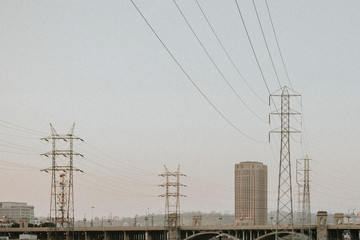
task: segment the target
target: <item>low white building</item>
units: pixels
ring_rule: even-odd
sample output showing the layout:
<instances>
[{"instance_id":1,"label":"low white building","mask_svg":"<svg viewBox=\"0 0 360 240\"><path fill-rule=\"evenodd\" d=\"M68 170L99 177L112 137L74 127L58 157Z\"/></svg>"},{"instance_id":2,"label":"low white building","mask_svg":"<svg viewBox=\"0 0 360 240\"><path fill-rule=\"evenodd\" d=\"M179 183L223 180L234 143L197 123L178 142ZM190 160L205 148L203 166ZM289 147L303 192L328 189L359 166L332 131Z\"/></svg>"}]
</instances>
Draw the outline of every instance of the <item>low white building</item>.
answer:
<instances>
[{"instance_id":1,"label":"low white building","mask_svg":"<svg viewBox=\"0 0 360 240\"><path fill-rule=\"evenodd\" d=\"M33 223L34 219L34 206L28 205L26 204L28 203L18 202L0 202L0 217L4 223L6 222L15 223L19 223L21 218L22 219L28 219L28 223Z\"/></svg>"}]
</instances>

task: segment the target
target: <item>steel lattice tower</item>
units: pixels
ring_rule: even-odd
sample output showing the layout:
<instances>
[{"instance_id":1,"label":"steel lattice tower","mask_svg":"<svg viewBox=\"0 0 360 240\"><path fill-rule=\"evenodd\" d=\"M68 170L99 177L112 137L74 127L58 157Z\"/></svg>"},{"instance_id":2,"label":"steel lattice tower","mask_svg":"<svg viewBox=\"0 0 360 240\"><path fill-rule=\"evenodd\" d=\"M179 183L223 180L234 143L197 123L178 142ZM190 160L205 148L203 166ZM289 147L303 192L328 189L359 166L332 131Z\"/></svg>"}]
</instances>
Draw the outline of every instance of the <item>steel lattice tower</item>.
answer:
<instances>
[{"instance_id":1,"label":"steel lattice tower","mask_svg":"<svg viewBox=\"0 0 360 240\"><path fill-rule=\"evenodd\" d=\"M52 143L52 151L42 154L47 157L51 156L52 164L50 168L44 169L41 171L51 172L52 176L51 185L50 210L50 221L54 226L55 233L53 237L56 239L56 227L68 228L67 232L66 239L73 239L74 235L73 233L74 223L74 204L73 181L73 171L82 171L79 169L73 167L73 160L74 156L82 156L81 154L73 151L73 140L79 140L83 141L82 139L73 135L75 123L72 127L68 134L59 135L54 128L50 122L51 135L41 139ZM62 145L58 141L64 141L68 147L67 149ZM70 232L72 233L70 237Z\"/></svg>"},{"instance_id":2,"label":"steel lattice tower","mask_svg":"<svg viewBox=\"0 0 360 240\"><path fill-rule=\"evenodd\" d=\"M305 156L304 159L298 159L297 162L297 176L301 176L302 177L297 177L297 182L299 186L300 186L302 190L301 208L301 226L302 224L301 232L302 234L306 234L311 237L311 231L310 227L311 223L311 219L310 198L310 158L307 156Z\"/></svg>"},{"instance_id":3,"label":"steel lattice tower","mask_svg":"<svg viewBox=\"0 0 360 240\"><path fill-rule=\"evenodd\" d=\"M165 194L160 195L160 197L165 197L165 224L168 229L169 233L169 240L175 240L179 239L178 232L178 228L180 225L180 197L187 197L184 195L180 194L180 187L186 187L185 185L180 183L180 177L185 175L180 173L180 164L178 167L176 172L170 172L164 164L165 169L165 173L158 175L165 178L166 182L167 183L159 185L165 188Z\"/></svg>"},{"instance_id":4,"label":"steel lattice tower","mask_svg":"<svg viewBox=\"0 0 360 240\"><path fill-rule=\"evenodd\" d=\"M303 159L297 159L296 162L296 180L298 192L297 196L298 198L297 205L298 209L297 213L297 221L300 223L302 223L302 219L303 215L302 213L302 209L303 201L302 203L303 196L304 178L304 170Z\"/></svg>"},{"instance_id":5,"label":"steel lattice tower","mask_svg":"<svg viewBox=\"0 0 360 240\"><path fill-rule=\"evenodd\" d=\"M270 114L279 115L281 123L280 130L274 130L269 133L280 133L281 137L280 144L280 155L278 189L277 209L276 222L276 240L279 239L278 232L281 229L291 230L294 234L293 207L292 189L291 170L290 145L290 133L299 133L299 131L292 128L290 124L290 120L291 116L300 113L295 111L291 109L290 104L290 97L300 97L300 95L296 93L292 90L285 86L273 94L270 95L270 98L272 98L272 102L275 103L274 97L280 97L281 105L280 113L278 110Z\"/></svg>"}]
</instances>

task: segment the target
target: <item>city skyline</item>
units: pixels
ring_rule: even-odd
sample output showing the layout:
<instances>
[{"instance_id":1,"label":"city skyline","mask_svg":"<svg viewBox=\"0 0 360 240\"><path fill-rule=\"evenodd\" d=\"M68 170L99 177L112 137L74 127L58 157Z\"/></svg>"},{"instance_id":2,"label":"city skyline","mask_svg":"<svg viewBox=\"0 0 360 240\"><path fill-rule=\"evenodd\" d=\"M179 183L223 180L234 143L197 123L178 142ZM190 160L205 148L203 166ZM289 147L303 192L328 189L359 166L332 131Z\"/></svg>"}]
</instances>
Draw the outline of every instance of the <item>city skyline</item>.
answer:
<instances>
[{"instance_id":1,"label":"city skyline","mask_svg":"<svg viewBox=\"0 0 360 240\"><path fill-rule=\"evenodd\" d=\"M85 172L74 174L75 216L79 220L86 214L100 217L104 214L122 217L149 212L164 213L164 200L157 196L164 192L158 185L162 183L161 174L165 163L172 172L180 163L182 172L188 176L182 182L188 186L183 193L188 197L181 200L181 211L234 211L233 164L243 161L259 161L268 166L268 211L276 210L279 151L279 137L271 135L271 145L254 141L237 132L213 109L182 72L143 20L130 1L110 1L105 4L96 1L62 2L1 1L0 6L0 52L0 101L0 173L2 177L0 202L26 202L35 207L35 216L45 216L49 213L51 175L39 170L50 167L51 160L42 154L51 150L51 145L40 139L51 134L49 124L53 124L58 133L66 135L75 121L74 134L85 141L74 144L74 149L85 156L74 159L74 165ZM293 89L301 94L306 136L305 140L311 161L310 186L312 211L346 212L353 209L360 211L358 204L360 192L356 187L359 166L357 137L360 133L358 122L359 114L360 63L359 2L354 0L342 2L323 1L268 1L280 45L291 81ZM198 0L225 47L244 77L261 100L242 81L222 50L196 3L192 1L177 2L207 50L234 88L257 117L235 96L206 55L172 1L135 2L164 42L193 80L219 110L240 130L254 139L266 142L271 128L266 122L271 109L261 101L267 102L269 95L260 74L235 4ZM252 1L238 1L271 93L279 89L261 34ZM282 85L288 84L278 53L264 2L255 1ZM294 173L296 160L304 157L299 136L294 135L292 141L292 168Z\"/></svg>"}]
</instances>

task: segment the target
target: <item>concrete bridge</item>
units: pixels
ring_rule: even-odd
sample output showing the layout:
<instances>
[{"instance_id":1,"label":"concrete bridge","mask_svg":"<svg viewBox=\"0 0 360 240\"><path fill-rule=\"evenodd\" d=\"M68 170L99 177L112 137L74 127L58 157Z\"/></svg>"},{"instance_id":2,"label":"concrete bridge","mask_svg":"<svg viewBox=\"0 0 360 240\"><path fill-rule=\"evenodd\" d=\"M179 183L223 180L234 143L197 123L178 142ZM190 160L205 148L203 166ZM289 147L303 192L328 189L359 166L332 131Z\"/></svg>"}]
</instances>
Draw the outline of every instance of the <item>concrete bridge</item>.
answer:
<instances>
[{"instance_id":1,"label":"concrete bridge","mask_svg":"<svg viewBox=\"0 0 360 240\"><path fill-rule=\"evenodd\" d=\"M179 238L185 240L204 240L213 239L246 240L270 240L275 239L276 225L250 226L228 225L218 226L183 226L179 227L178 232ZM167 240L167 228L163 226L135 227L78 227L74 228L74 239L77 240ZM355 225L353 224L340 223L335 225L327 225L327 212L319 212L317 224L306 226L306 229L311 229L311 239L322 240L334 240L343 239L343 233L349 233L352 240L359 240L360 224ZM10 239L18 239L20 234L25 233L36 234L39 240L46 240L53 239L56 235L56 240L64 240L68 239L68 229L62 228L47 228L0 228L0 236L9 236ZM302 225L294 225L295 232L300 233ZM279 234L285 235L290 232L283 231Z\"/></svg>"}]
</instances>

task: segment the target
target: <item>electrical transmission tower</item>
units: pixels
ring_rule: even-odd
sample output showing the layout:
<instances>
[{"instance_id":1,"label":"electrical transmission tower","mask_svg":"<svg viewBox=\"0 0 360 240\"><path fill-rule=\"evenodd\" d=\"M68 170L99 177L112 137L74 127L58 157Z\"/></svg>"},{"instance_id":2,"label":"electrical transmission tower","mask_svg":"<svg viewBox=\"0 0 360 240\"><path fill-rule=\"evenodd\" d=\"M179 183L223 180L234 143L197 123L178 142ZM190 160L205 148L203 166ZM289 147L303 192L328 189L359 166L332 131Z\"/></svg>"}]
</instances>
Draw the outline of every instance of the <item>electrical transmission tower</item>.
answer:
<instances>
[{"instance_id":1,"label":"electrical transmission tower","mask_svg":"<svg viewBox=\"0 0 360 240\"><path fill-rule=\"evenodd\" d=\"M178 230L180 225L180 197L187 197L184 195L180 194L180 187L186 187L185 185L180 183L180 177L187 176L180 173L180 164L178 167L176 172L170 172L164 164L165 169L165 173L158 175L164 177L166 181L165 184L161 184L160 186L165 188L165 194L159 196L165 198L165 224L168 229L169 236L168 237L169 240L176 240L180 239Z\"/></svg>"},{"instance_id":2,"label":"electrical transmission tower","mask_svg":"<svg viewBox=\"0 0 360 240\"><path fill-rule=\"evenodd\" d=\"M301 226L302 224L301 233L303 234L307 234L310 238L311 236L311 231L310 227L311 223L311 219L310 198L310 159L307 155L302 159L298 159L297 162L297 183L301 190L302 196L300 203L301 201Z\"/></svg>"},{"instance_id":3,"label":"electrical transmission tower","mask_svg":"<svg viewBox=\"0 0 360 240\"><path fill-rule=\"evenodd\" d=\"M41 171L51 172L52 176L51 185L50 212L50 221L53 225L54 231L53 239L57 240L56 228L59 227L67 229L66 239L73 239L74 237L73 231L74 227L74 205L73 182L73 171L82 171L79 169L73 167L73 162L74 156L82 156L81 154L73 151L73 140L79 140L83 141L82 139L73 135L75 123L72 127L68 134L59 135L50 122L51 135L41 139L52 143L52 151L42 154L47 157L51 156L52 164L50 168L44 169Z\"/></svg>"},{"instance_id":4,"label":"electrical transmission tower","mask_svg":"<svg viewBox=\"0 0 360 240\"><path fill-rule=\"evenodd\" d=\"M274 106L277 110L270 115L280 115L281 127L270 132L271 133L279 133L281 137L280 144L280 154L279 173L277 206L276 227L276 240L280 239L278 235L278 230L290 230L294 234L293 207L292 189L291 172L290 143L290 137L291 133L299 133L301 132L291 127L290 122L291 116L301 114L290 107L290 99L293 97L298 97L302 96L291 89L285 86L273 94L269 95L275 105L275 97L280 99L281 108L279 112L276 106Z\"/></svg>"}]
</instances>

